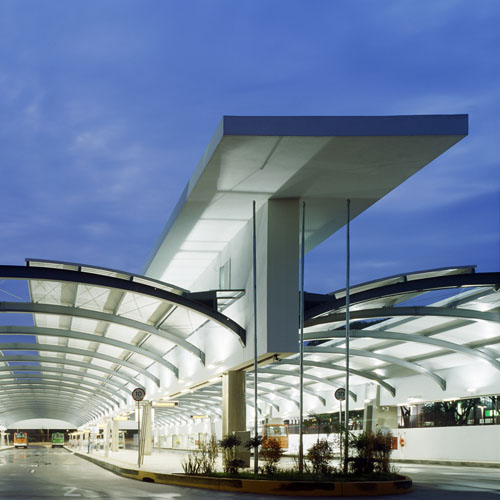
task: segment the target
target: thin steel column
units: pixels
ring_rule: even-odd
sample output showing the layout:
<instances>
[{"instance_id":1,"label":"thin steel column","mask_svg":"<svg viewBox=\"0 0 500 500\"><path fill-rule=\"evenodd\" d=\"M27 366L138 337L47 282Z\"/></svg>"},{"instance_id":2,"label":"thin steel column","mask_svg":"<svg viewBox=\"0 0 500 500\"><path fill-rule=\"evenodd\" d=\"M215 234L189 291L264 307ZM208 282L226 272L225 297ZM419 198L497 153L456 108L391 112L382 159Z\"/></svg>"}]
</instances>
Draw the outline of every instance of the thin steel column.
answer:
<instances>
[{"instance_id":1,"label":"thin steel column","mask_svg":"<svg viewBox=\"0 0 500 500\"><path fill-rule=\"evenodd\" d=\"M256 202L253 200L253 281L254 323L254 435L255 439L254 454L254 473L258 474L258 367L257 358L258 354L257 345L257 271L256 248Z\"/></svg>"},{"instance_id":2,"label":"thin steel column","mask_svg":"<svg viewBox=\"0 0 500 500\"><path fill-rule=\"evenodd\" d=\"M349 442L349 435L348 431L349 419L349 373L350 365L349 361L350 337L350 259L350 199L347 199L347 215L346 238L346 385L345 408L345 422L344 467L344 473L348 473L349 450L348 446Z\"/></svg>"},{"instance_id":3,"label":"thin steel column","mask_svg":"<svg viewBox=\"0 0 500 500\"><path fill-rule=\"evenodd\" d=\"M300 280L300 313L299 346L300 358L299 405L299 472L303 473L303 404L304 382L304 347L303 343L304 335L304 269L305 243L305 201L302 204L302 221L301 244L301 257Z\"/></svg>"}]
</instances>

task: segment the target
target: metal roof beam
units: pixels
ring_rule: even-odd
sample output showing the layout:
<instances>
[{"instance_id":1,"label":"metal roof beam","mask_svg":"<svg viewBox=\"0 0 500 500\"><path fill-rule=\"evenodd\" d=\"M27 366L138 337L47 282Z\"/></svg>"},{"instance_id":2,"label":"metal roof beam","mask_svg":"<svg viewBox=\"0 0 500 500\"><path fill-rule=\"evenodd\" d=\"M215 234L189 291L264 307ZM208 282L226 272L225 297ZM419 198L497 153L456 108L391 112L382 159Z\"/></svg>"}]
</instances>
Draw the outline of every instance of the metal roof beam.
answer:
<instances>
[{"instance_id":1,"label":"metal roof beam","mask_svg":"<svg viewBox=\"0 0 500 500\"><path fill-rule=\"evenodd\" d=\"M34 383L30 381L21 380L15 383L0 384L0 398L6 396L12 398L18 394L30 391L34 396L38 395L43 399L47 393L57 393L57 391L69 394L76 398L81 399L84 404L89 404L89 398L98 402L100 406L104 406L112 411L116 409L113 405L120 406L116 401L98 394L93 393L92 391L83 389L67 383L58 383L46 382Z\"/></svg>"},{"instance_id":2,"label":"metal roof beam","mask_svg":"<svg viewBox=\"0 0 500 500\"><path fill-rule=\"evenodd\" d=\"M364 338L387 339L397 340L403 342L414 342L423 344L432 345L480 359L487 362L496 369L500 371L500 362L488 355L478 350L475 350L468 347L432 337L421 336L417 334L402 333L384 330L355 330L351 329L350 334L351 338ZM305 340L326 340L336 338L345 338L345 330L329 330L331 331L309 333L304 335ZM389 347L387 346L376 347L377 350Z\"/></svg>"},{"instance_id":3,"label":"metal roof beam","mask_svg":"<svg viewBox=\"0 0 500 500\"><path fill-rule=\"evenodd\" d=\"M369 380L372 380L389 392L394 398L396 394L396 389L385 381L382 377L376 375L371 372L361 370L357 370L350 367L349 372L353 374ZM308 360L304 360L304 364L305 366L322 368L341 372L345 373L345 366L338 365L326 362L319 362ZM276 365L287 365L300 366L299 360L286 358L276 363Z\"/></svg>"},{"instance_id":4,"label":"metal roof beam","mask_svg":"<svg viewBox=\"0 0 500 500\"><path fill-rule=\"evenodd\" d=\"M78 355L85 357L92 357L101 359L110 362L110 363L125 366L131 370L141 374L153 381L160 388L160 382L158 378L143 368L132 363L110 356L98 352L63 346L48 344L42 344L38 343L34 344L28 343L0 343L0 351L32 351L55 352ZM92 365L88 365L88 369L92 367ZM0 361L4 358L0 357Z\"/></svg>"},{"instance_id":5,"label":"metal roof beam","mask_svg":"<svg viewBox=\"0 0 500 500\"><path fill-rule=\"evenodd\" d=\"M292 371L282 370L274 368L270 367L258 368L258 373L266 373L285 376L300 377L300 372L296 371ZM304 372L303 377L306 379L311 380L331 386L336 388L343 387L343 384L331 381L325 378L318 377ZM357 400L357 396L352 390L349 393L352 399L356 402Z\"/></svg>"},{"instance_id":6,"label":"metal roof beam","mask_svg":"<svg viewBox=\"0 0 500 500\"><path fill-rule=\"evenodd\" d=\"M144 385L129 375L97 365L91 365L88 363L64 358L45 356L11 355L0 355L0 362L29 362L46 363L59 364L82 367L86 369L105 373L123 380L127 383L131 384L135 387L140 387L144 389ZM16 369L14 365L7 365L10 369L15 370ZM127 391L126 386L122 384L122 388ZM109 383L114 383L109 379L103 379L109 381ZM83 377L87 372L81 372ZM40 364L39 368L44 368L44 366Z\"/></svg>"},{"instance_id":7,"label":"metal roof beam","mask_svg":"<svg viewBox=\"0 0 500 500\"><path fill-rule=\"evenodd\" d=\"M0 366L0 372L8 372L37 373L57 373L78 376L85 380L88 378L99 381L105 384L108 384L116 388L120 391L125 391L128 396L130 392L122 385L112 380L96 375L85 372L54 367L49 367L42 365L37 366L27 365L16 365L14 366ZM117 390L113 391L109 388L107 388L109 390L118 397L122 399L126 402L126 398L122 396ZM105 388L107 385L96 385L96 387ZM14 378L17 374L13 374ZM2 361L1 356L0 361ZM86 385L88 385L87 381Z\"/></svg>"},{"instance_id":8,"label":"metal roof beam","mask_svg":"<svg viewBox=\"0 0 500 500\"><path fill-rule=\"evenodd\" d=\"M75 317L87 319L126 326L130 328L156 335L173 343L193 354L204 363L205 355L200 349L182 338L172 334L164 330L156 329L154 326L125 317L103 312L69 306L38 303L22 302L0 302L0 313L21 313L40 314Z\"/></svg>"},{"instance_id":9,"label":"metal roof beam","mask_svg":"<svg viewBox=\"0 0 500 500\"><path fill-rule=\"evenodd\" d=\"M425 306L400 306L396 307L386 307L370 309L351 310L350 315L350 320L360 319L381 318L388 318L404 316L417 317L426 317L431 316L455 318L500 322L500 313L496 312L485 312L467 309ZM307 320L304 327L308 327L338 322L345 323L345 313L334 313Z\"/></svg>"},{"instance_id":10,"label":"metal roof beam","mask_svg":"<svg viewBox=\"0 0 500 500\"><path fill-rule=\"evenodd\" d=\"M158 287L136 281L132 278L127 280L101 274L96 274L79 271L42 267L23 266L0 266L0 278L68 282L98 286L110 289L115 289L140 294L157 298L172 304L198 313L217 323L225 329L237 335L242 344L246 345L246 331L233 320L203 303L189 298L188 294L177 294Z\"/></svg>"},{"instance_id":11,"label":"metal roof beam","mask_svg":"<svg viewBox=\"0 0 500 500\"><path fill-rule=\"evenodd\" d=\"M64 377L49 376L33 372L31 373L19 373L8 375L0 375L0 381L15 381L22 379L36 380L37 379L48 380L72 383L77 386L89 387L88 392L95 395L96 392L104 392L108 398L118 406L120 406L120 402L113 398L116 397L126 404L127 400L125 397L120 395L115 391L100 385L87 381L80 380L69 377L62 378ZM0 389L5 385L1 382L0 382Z\"/></svg>"},{"instance_id":12,"label":"metal roof beam","mask_svg":"<svg viewBox=\"0 0 500 500\"><path fill-rule=\"evenodd\" d=\"M396 357L373 352L365 350L355 349L350 348L350 354L353 356L357 356L377 359L403 367L423 374L429 377L439 385L443 391L446 389L446 381L441 377L422 366ZM318 354L316 353L337 354L345 355L346 351L345 349L336 347L305 347L303 352Z\"/></svg>"},{"instance_id":13,"label":"metal roof beam","mask_svg":"<svg viewBox=\"0 0 500 500\"><path fill-rule=\"evenodd\" d=\"M99 344L104 344L119 348L138 354L154 361L165 367L171 371L178 377L178 368L169 361L164 359L160 356L144 348L136 346L132 344L107 337L94 334L85 333L77 331L53 328L22 326L0 326L0 335L39 335L60 338L65 338L95 342Z\"/></svg>"},{"instance_id":14,"label":"metal roof beam","mask_svg":"<svg viewBox=\"0 0 500 500\"><path fill-rule=\"evenodd\" d=\"M433 290L469 287L482 287L486 286L493 287L500 285L500 273L495 272L487 273L474 273L471 267L472 272L465 274L461 274L445 275L427 278L406 280L406 275L400 275L401 281L400 282L379 286L374 285L372 288L355 293L350 293L350 304L352 305L386 297L427 292ZM336 310L344 308L346 299L344 290L329 294L325 294L322 299L320 294L312 294L311 298L311 302L305 317L307 323L311 318L329 311ZM342 297L336 298L334 293L344 292ZM384 278L379 281L386 281L390 278Z\"/></svg>"}]
</instances>

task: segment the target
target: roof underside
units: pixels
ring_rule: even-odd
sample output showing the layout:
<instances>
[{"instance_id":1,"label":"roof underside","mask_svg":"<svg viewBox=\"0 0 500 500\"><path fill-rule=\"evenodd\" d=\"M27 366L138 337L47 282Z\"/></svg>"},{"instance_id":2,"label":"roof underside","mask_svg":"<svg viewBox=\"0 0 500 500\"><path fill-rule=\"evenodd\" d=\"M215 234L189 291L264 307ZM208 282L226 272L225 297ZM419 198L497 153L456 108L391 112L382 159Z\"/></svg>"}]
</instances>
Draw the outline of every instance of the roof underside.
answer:
<instances>
[{"instance_id":1,"label":"roof underside","mask_svg":"<svg viewBox=\"0 0 500 500\"><path fill-rule=\"evenodd\" d=\"M145 268L145 274L190 288L195 280L251 218L253 200L260 206L270 199L295 198L306 202L306 251L310 250L345 224L345 199L351 199L351 216L355 217L449 148L467 134L467 115L435 115L428 116L356 117L224 117L217 131L179 201Z\"/></svg>"}]
</instances>

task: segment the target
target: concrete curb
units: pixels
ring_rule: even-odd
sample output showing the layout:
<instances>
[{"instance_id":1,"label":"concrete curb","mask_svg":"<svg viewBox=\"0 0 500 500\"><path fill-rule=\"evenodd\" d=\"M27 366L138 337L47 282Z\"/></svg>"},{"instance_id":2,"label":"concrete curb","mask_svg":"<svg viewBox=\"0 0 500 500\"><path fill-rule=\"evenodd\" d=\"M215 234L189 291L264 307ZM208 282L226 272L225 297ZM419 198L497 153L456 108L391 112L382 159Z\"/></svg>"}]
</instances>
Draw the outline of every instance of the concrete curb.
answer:
<instances>
[{"instance_id":1,"label":"concrete curb","mask_svg":"<svg viewBox=\"0 0 500 500\"><path fill-rule=\"evenodd\" d=\"M492 468L500 468L500 462L474 462L468 461L452 460L412 459L391 459L391 463L408 464L434 465L447 466L471 467Z\"/></svg>"},{"instance_id":2,"label":"concrete curb","mask_svg":"<svg viewBox=\"0 0 500 500\"><path fill-rule=\"evenodd\" d=\"M413 490L412 480L406 476L404 479L393 481L369 482L339 482L287 481L243 479L235 478L223 478L177 474L156 473L147 471L121 467L88 455L72 451L73 454L123 477L142 481L179 486L233 492L291 496L375 496L408 493Z\"/></svg>"}]
</instances>

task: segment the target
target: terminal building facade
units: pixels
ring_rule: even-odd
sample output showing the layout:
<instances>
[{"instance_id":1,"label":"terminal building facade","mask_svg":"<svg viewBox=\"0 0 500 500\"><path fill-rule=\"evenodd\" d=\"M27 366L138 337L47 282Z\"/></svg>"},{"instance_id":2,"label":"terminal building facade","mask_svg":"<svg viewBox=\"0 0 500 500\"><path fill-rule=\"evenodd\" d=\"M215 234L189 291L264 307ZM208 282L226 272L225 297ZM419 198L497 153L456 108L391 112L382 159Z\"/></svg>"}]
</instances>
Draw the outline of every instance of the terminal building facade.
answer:
<instances>
[{"instance_id":1,"label":"terminal building facade","mask_svg":"<svg viewBox=\"0 0 500 500\"><path fill-rule=\"evenodd\" d=\"M32 314L34 327L2 327L4 334L34 335L38 354L36 370L46 378L45 384L75 384L74 396L54 397L52 407L15 399L5 403L0 421L5 428L22 427L21 420L35 417L60 418L84 429L103 424L108 431L135 425L126 419L136 408L129 394L137 385L146 391L143 418L153 446L191 449L209 433L223 434L254 429L254 384L257 379L258 430L268 422L280 422L288 427L290 452L298 449L299 383L299 331L302 317L304 337L304 411L308 426L304 446L322 434L330 434L340 415L340 403L333 394L345 385L346 359L346 289L323 294L307 291L300 297L301 235L305 254L346 225L346 201L350 200L351 220L468 135L467 116L460 115L376 117L224 117L140 275L78 264L29 260L26 266L0 266L1 278L28 280L31 302L3 304L4 312ZM410 270L350 287L349 429L389 429L394 437L394 458L500 461L500 273L496 270L478 271L473 265L420 271ZM33 387L27 344L3 345L2 349L18 350L21 354L4 356L3 369L8 375L13 362L26 362L24 370ZM13 390L22 391L21 378L11 375ZM90 390L96 397L91 406L85 405ZM254 372L255 346L258 363L257 378Z\"/></svg>"}]
</instances>

